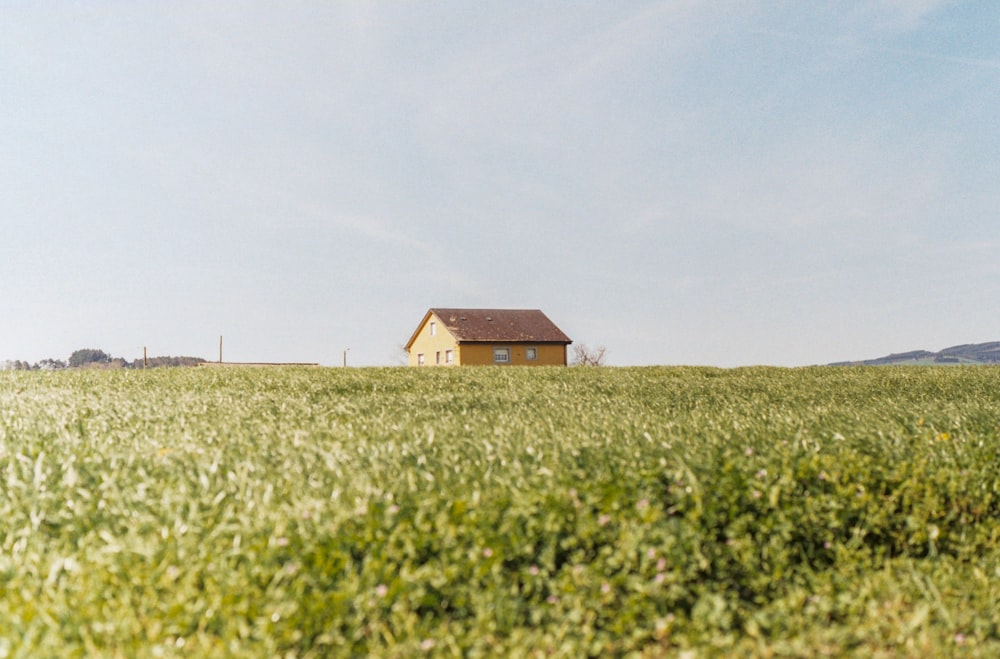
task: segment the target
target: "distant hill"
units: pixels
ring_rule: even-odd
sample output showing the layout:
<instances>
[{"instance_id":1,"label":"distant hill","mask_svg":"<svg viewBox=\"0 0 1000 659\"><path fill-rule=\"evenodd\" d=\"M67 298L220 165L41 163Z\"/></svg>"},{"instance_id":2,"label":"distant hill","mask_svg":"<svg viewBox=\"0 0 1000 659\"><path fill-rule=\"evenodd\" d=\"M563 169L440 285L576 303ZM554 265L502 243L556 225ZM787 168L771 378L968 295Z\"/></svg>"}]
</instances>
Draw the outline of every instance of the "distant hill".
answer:
<instances>
[{"instance_id":1,"label":"distant hill","mask_svg":"<svg viewBox=\"0 0 1000 659\"><path fill-rule=\"evenodd\" d=\"M880 358L857 361L835 362L831 366L856 365L928 365L951 364L1000 364L1000 341L975 344L964 344L951 347L935 352L920 350L902 353L895 353Z\"/></svg>"}]
</instances>

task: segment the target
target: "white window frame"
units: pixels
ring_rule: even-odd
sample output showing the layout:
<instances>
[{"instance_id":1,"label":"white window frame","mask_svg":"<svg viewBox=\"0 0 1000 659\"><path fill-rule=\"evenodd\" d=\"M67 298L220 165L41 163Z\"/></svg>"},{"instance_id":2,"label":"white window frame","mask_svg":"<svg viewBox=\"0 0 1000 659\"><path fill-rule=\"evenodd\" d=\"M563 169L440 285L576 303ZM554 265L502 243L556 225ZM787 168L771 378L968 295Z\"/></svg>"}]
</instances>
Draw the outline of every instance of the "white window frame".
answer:
<instances>
[{"instance_id":1,"label":"white window frame","mask_svg":"<svg viewBox=\"0 0 1000 659\"><path fill-rule=\"evenodd\" d=\"M495 346L493 349L494 364L511 364L511 347Z\"/></svg>"},{"instance_id":2,"label":"white window frame","mask_svg":"<svg viewBox=\"0 0 1000 659\"><path fill-rule=\"evenodd\" d=\"M436 335L436 322L434 321L430 321L429 326L429 332L432 337Z\"/></svg>"},{"instance_id":3,"label":"white window frame","mask_svg":"<svg viewBox=\"0 0 1000 659\"><path fill-rule=\"evenodd\" d=\"M435 355L435 364L440 366L441 362L441 352L442 351L438 350Z\"/></svg>"},{"instance_id":4,"label":"white window frame","mask_svg":"<svg viewBox=\"0 0 1000 659\"><path fill-rule=\"evenodd\" d=\"M424 366L425 364L425 357L424 353L418 353L417 358L417 365L420 366Z\"/></svg>"},{"instance_id":5,"label":"white window frame","mask_svg":"<svg viewBox=\"0 0 1000 659\"><path fill-rule=\"evenodd\" d=\"M525 359L528 361L537 361L538 357L538 348L534 346L530 346L525 348Z\"/></svg>"},{"instance_id":6,"label":"white window frame","mask_svg":"<svg viewBox=\"0 0 1000 659\"><path fill-rule=\"evenodd\" d=\"M446 353L445 354L446 364L453 364L454 362L454 355L453 350L449 349L444 352Z\"/></svg>"}]
</instances>

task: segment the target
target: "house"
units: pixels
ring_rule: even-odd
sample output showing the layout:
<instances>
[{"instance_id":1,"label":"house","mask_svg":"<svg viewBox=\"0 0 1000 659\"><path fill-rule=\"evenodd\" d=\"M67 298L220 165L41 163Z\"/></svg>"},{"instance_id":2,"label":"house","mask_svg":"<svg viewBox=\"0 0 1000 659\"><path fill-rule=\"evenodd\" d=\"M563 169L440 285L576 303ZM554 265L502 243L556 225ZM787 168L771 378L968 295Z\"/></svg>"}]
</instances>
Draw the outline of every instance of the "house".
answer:
<instances>
[{"instance_id":1,"label":"house","mask_svg":"<svg viewBox=\"0 0 1000 659\"><path fill-rule=\"evenodd\" d=\"M567 347L572 341L541 310L432 308L428 310L406 345L409 366L493 365L567 365Z\"/></svg>"}]
</instances>

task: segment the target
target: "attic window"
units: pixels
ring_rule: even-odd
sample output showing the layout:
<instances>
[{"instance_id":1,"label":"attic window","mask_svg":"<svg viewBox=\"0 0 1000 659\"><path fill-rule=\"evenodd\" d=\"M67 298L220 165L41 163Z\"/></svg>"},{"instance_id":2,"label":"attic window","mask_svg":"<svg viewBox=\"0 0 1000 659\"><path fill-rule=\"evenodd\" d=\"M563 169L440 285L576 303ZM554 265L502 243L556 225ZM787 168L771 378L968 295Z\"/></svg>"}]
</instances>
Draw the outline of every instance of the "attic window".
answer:
<instances>
[{"instance_id":1,"label":"attic window","mask_svg":"<svg viewBox=\"0 0 1000 659\"><path fill-rule=\"evenodd\" d=\"M431 336L435 336L436 334L436 322L432 320L429 324L429 332Z\"/></svg>"}]
</instances>

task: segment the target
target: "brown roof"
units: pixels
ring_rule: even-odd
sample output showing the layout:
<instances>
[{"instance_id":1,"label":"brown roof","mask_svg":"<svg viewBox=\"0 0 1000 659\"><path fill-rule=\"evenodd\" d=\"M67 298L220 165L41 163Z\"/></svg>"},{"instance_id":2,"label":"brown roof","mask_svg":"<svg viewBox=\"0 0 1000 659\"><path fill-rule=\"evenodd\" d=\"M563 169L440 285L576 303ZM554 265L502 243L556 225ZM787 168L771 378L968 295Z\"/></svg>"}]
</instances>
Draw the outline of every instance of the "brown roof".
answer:
<instances>
[{"instance_id":1,"label":"brown roof","mask_svg":"<svg viewBox=\"0 0 1000 659\"><path fill-rule=\"evenodd\" d=\"M540 310L506 309L474 309L432 308L429 312L437 316L458 342L521 342L570 344L572 340L565 334Z\"/></svg>"}]
</instances>

